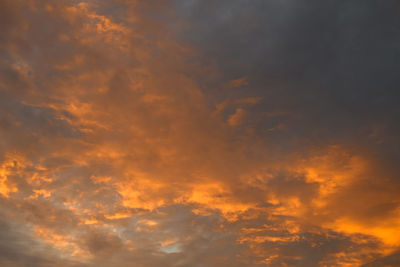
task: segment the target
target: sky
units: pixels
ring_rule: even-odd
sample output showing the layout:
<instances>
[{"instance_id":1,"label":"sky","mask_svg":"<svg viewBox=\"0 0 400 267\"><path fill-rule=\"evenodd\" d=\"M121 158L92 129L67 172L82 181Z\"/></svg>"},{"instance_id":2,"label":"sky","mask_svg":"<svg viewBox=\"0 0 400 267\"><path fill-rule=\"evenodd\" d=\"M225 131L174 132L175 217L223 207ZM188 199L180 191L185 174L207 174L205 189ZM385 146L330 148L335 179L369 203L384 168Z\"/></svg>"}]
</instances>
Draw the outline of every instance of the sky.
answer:
<instances>
[{"instance_id":1,"label":"sky","mask_svg":"<svg viewBox=\"0 0 400 267\"><path fill-rule=\"evenodd\" d=\"M400 266L400 2L396 0L51 0L0 0L0 267L132 267L351 266Z\"/></svg>"}]
</instances>

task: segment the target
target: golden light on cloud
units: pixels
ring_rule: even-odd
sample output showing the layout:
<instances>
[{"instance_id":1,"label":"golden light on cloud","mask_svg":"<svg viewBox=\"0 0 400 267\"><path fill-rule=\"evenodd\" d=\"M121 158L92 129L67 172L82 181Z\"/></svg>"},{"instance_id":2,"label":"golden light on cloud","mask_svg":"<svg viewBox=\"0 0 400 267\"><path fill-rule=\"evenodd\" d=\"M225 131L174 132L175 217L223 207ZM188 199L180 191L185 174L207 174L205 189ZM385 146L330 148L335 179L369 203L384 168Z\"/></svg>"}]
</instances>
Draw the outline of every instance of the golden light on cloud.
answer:
<instances>
[{"instance_id":1,"label":"golden light on cloud","mask_svg":"<svg viewBox=\"0 0 400 267\"><path fill-rule=\"evenodd\" d=\"M2 0L0 4L0 228L0 266L17 267L203 266L400 266L400 170L398 166L400 146L398 119L398 43L393 30L398 23L398 5L391 0L379 5L367 0L362 7L357 3L305 1L217 1L133 1L119 0L74 1Z\"/></svg>"},{"instance_id":2,"label":"golden light on cloud","mask_svg":"<svg viewBox=\"0 0 400 267\"><path fill-rule=\"evenodd\" d=\"M1 175L0 186L0 195L1 193L4 197L8 197L10 192L16 192L17 190L17 188L12 186L7 185L7 178L6 174L8 174L3 170Z\"/></svg>"}]
</instances>

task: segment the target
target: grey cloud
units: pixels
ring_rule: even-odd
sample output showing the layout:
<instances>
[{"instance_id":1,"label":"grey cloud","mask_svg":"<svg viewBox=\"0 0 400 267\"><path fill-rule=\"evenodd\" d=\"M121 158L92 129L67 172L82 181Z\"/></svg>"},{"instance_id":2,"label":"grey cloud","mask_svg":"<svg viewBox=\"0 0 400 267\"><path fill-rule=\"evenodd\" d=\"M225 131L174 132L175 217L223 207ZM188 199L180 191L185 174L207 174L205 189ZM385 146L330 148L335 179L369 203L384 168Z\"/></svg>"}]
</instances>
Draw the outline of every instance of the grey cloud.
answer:
<instances>
[{"instance_id":1,"label":"grey cloud","mask_svg":"<svg viewBox=\"0 0 400 267\"><path fill-rule=\"evenodd\" d=\"M284 133L282 138L269 134L274 139L281 143L296 137L314 138L314 141L330 137L345 140L349 138L353 141L360 139L365 143L374 142L366 135L379 123L385 124L398 135L399 129L393 125L399 116L398 102L399 96L397 88L399 81L397 73L400 51L398 47L399 38L397 33L400 22L397 12L398 6L397 1L365 1L361 3L357 1L255 1L249 3L245 1L193 1L189 4L176 1L178 7L190 23L188 30L182 29L182 38L199 46L204 54L204 60L217 60L224 79L234 79L248 75L249 87L234 93L239 96L246 95L264 96L262 103L255 108L258 112L286 110L301 116L300 120L292 121L289 125L290 133ZM388 140L392 146L398 147L398 142L388 137L394 133L387 132ZM268 121L259 122L259 130Z\"/></svg>"},{"instance_id":2,"label":"grey cloud","mask_svg":"<svg viewBox=\"0 0 400 267\"><path fill-rule=\"evenodd\" d=\"M7 267L26 267L24 266L40 267L44 266L49 267L57 266L68 267L83 267L84 265L72 262L59 258L55 251L50 247L36 240L29 235L29 229L25 226L21 224L13 222L12 225L9 221L2 219L0 222L0 265ZM2 208L2 218L7 218L7 217Z\"/></svg>"}]
</instances>

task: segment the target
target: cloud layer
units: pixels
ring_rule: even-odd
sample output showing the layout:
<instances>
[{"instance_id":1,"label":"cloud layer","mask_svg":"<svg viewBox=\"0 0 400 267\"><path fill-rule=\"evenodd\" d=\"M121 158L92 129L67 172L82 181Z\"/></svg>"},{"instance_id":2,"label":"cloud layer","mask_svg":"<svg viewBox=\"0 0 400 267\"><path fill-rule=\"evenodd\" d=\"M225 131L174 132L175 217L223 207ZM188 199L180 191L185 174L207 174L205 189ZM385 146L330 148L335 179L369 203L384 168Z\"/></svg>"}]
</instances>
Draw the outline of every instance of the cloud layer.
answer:
<instances>
[{"instance_id":1,"label":"cloud layer","mask_svg":"<svg viewBox=\"0 0 400 267\"><path fill-rule=\"evenodd\" d=\"M225 1L170 0L166 1L71 1L2 0L0 4L0 258L0 266L59 266L64 267L123 266L400 266L400 169L398 165L400 146L398 75L400 57L399 36L400 18L398 1L250 1L233 0Z\"/></svg>"}]
</instances>

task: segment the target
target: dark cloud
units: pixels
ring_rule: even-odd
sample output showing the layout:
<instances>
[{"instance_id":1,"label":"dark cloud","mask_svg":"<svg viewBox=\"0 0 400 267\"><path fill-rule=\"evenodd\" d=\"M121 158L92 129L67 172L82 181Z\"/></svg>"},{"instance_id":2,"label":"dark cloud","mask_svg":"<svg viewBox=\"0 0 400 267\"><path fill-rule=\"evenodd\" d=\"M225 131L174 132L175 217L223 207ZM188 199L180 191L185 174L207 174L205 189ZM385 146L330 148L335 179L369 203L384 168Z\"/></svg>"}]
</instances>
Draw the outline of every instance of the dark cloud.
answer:
<instances>
[{"instance_id":1,"label":"dark cloud","mask_svg":"<svg viewBox=\"0 0 400 267\"><path fill-rule=\"evenodd\" d=\"M84 266L84 265L60 258L52 248L33 238L29 234L29 230L25 225L17 224L13 221L12 226L8 220L0 220L0 235L1 239L0 246L0 264L6 267L17 266L15 267L24 266L32 266L36 267L43 266L60 266L73 267ZM2 218L8 218L7 214L2 211Z\"/></svg>"},{"instance_id":2,"label":"dark cloud","mask_svg":"<svg viewBox=\"0 0 400 267\"><path fill-rule=\"evenodd\" d=\"M378 259L370 263L364 265L362 265L366 267L381 266L400 266L400 257L399 252L396 252L383 258Z\"/></svg>"},{"instance_id":3,"label":"dark cloud","mask_svg":"<svg viewBox=\"0 0 400 267\"><path fill-rule=\"evenodd\" d=\"M400 96L397 91L398 77L397 72L400 53L398 46L399 39L396 33L400 24L398 13L398 5L396 1L365 1L362 5L357 1L253 1L249 3L242 1L220 1L214 4L207 1L175 2L181 12L190 22L190 27L182 30L182 38L189 40L199 46L204 53L206 61L216 61L220 69L223 79L234 79L244 76L248 77L249 85L246 89L234 91L237 96L246 95L264 96L261 104L256 107L257 112L287 111L301 118L288 122L290 131L278 140L298 137L315 138L324 142L329 138L355 141L355 139L370 143L377 140L367 137L379 124L389 131L400 131L394 126L399 114L397 102ZM262 120L258 126L262 128L269 121ZM390 139L391 145L398 147L396 140ZM393 133L386 132L390 137Z\"/></svg>"}]
</instances>

